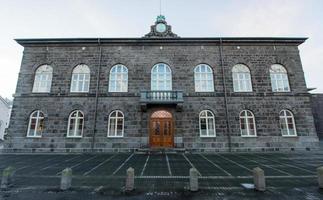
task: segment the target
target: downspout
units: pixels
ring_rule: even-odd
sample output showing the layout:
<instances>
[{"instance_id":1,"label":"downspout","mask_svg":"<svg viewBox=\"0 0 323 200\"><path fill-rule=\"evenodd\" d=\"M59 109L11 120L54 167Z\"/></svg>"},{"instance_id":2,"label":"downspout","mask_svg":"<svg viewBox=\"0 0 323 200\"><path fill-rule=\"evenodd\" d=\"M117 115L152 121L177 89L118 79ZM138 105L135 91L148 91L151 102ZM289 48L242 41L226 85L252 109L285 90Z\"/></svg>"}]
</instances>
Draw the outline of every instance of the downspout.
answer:
<instances>
[{"instance_id":1,"label":"downspout","mask_svg":"<svg viewBox=\"0 0 323 200\"><path fill-rule=\"evenodd\" d=\"M102 52L102 48L100 38L98 38L99 56L99 64L97 72L96 92L95 97L95 106L94 117L93 134L91 146L92 151L94 151L95 140L97 129L96 131L97 115L98 106L99 88L100 78L101 68Z\"/></svg>"},{"instance_id":2,"label":"downspout","mask_svg":"<svg viewBox=\"0 0 323 200\"><path fill-rule=\"evenodd\" d=\"M233 151L232 150L231 143L231 130L229 124L229 117L228 112L229 114L228 107L227 92L226 85L225 70L224 68L223 53L222 38L220 38L219 48L220 54L220 60L222 72L223 83L224 95L224 100L226 116L226 127L227 125L226 133L228 138L228 142L229 152Z\"/></svg>"}]
</instances>

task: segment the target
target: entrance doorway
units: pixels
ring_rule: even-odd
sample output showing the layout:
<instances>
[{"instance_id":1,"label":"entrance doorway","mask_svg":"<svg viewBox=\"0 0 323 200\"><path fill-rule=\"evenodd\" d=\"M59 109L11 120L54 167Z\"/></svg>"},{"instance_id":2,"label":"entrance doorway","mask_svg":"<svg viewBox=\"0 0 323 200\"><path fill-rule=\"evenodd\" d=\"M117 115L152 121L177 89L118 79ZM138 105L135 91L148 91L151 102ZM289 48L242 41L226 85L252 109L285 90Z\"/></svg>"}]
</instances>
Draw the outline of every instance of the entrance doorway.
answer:
<instances>
[{"instance_id":1,"label":"entrance doorway","mask_svg":"<svg viewBox=\"0 0 323 200\"><path fill-rule=\"evenodd\" d=\"M165 110L160 110L153 112L150 119L150 132L150 147L155 148L172 148L174 145L174 127L173 118L171 113Z\"/></svg>"}]
</instances>

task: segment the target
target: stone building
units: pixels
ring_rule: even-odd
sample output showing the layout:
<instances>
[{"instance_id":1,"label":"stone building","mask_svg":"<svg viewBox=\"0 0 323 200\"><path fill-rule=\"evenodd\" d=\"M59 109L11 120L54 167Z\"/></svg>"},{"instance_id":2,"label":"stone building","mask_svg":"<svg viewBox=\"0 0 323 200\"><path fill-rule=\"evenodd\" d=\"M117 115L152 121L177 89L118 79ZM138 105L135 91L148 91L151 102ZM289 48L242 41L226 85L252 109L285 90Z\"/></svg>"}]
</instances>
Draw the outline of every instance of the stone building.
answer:
<instances>
[{"instance_id":1,"label":"stone building","mask_svg":"<svg viewBox=\"0 0 323 200\"><path fill-rule=\"evenodd\" d=\"M5 99L0 96L0 140L3 140L4 138L5 132L9 124L10 115L11 109L11 104L9 100L7 99Z\"/></svg>"},{"instance_id":2,"label":"stone building","mask_svg":"<svg viewBox=\"0 0 323 200\"><path fill-rule=\"evenodd\" d=\"M314 119L316 129L317 133L318 136L321 141L323 138L323 94L315 93L313 93L312 96L312 108Z\"/></svg>"},{"instance_id":3,"label":"stone building","mask_svg":"<svg viewBox=\"0 0 323 200\"><path fill-rule=\"evenodd\" d=\"M185 149L195 151L271 151L304 149L311 150L318 147L318 138L316 134L311 106L311 98L306 86L298 46L304 42L305 38L182 38L173 33L170 26L166 23L164 16L159 16L148 34L141 38L104 38L20 39L16 40L24 49L21 67L14 100L8 139L5 146L7 151L56 152L123 151L153 148L166 148Z\"/></svg>"}]
</instances>

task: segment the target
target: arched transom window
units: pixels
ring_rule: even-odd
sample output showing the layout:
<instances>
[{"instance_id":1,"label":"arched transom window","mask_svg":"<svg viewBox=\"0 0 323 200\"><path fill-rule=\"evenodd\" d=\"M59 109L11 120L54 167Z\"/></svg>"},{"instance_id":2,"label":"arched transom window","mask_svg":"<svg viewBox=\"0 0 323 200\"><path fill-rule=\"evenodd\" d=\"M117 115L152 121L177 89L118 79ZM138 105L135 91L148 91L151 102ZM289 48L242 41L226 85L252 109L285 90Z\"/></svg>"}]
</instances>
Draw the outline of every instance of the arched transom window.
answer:
<instances>
[{"instance_id":1,"label":"arched transom window","mask_svg":"<svg viewBox=\"0 0 323 200\"><path fill-rule=\"evenodd\" d=\"M250 71L248 67L242 64L236 64L232 69L233 84L234 92L251 92L252 90L251 78Z\"/></svg>"},{"instance_id":2,"label":"arched transom window","mask_svg":"<svg viewBox=\"0 0 323 200\"><path fill-rule=\"evenodd\" d=\"M52 79L53 69L51 66L47 65L43 65L39 67L38 67L35 74L33 88L32 92L37 93L49 93L51 88Z\"/></svg>"},{"instance_id":3,"label":"arched transom window","mask_svg":"<svg viewBox=\"0 0 323 200\"><path fill-rule=\"evenodd\" d=\"M82 137L83 133L84 121L84 116L83 112L79 110L75 110L69 115L68 128L67 133L67 137Z\"/></svg>"},{"instance_id":4,"label":"arched transom window","mask_svg":"<svg viewBox=\"0 0 323 200\"><path fill-rule=\"evenodd\" d=\"M39 110L37 110L30 114L28 129L27 133L27 137L41 137L44 129L44 113Z\"/></svg>"},{"instance_id":5,"label":"arched transom window","mask_svg":"<svg viewBox=\"0 0 323 200\"><path fill-rule=\"evenodd\" d=\"M280 127L282 135L283 136L295 136L297 135L296 130L295 122L293 114L288 110L282 110L279 115L280 119Z\"/></svg>"},{"instance_id":6,"label":"arched transom window","mask_svg":"<svg viewBox=\"0 0 323 200\"><path fill-rule=\"evenodd\" d=\"M124 116L122 112L118 110L111 112L110 116L109 114L108 131L108 137L123 137L124 131Z\"/></svg>"},{"instance_id":7,"label":"arched transom window","mask_svg":"<svg viewBox=\"0 0 323 200\"><path fill-rule=\"evenodd\" d=\"M208 110L204 110L200 112L199 117L200 136L201 137L215 137L216 135L215 129L215 125L214 116L212 112Z\"/></svg>"},{"instance_id":8,"label":"arched transom window","mask_svg":"<svg viewBox=\"0 0 323 200\"><path fill-rule=\"evenodd\" d=\"M212 92L214 91L213 72L210 66L209 66L205 64L201 64L197 66L196 66L194 70L195 87L195 91L198 92Z\"/></svg>"},{"instance_id":9,"label":"arched transom window","mask_svg":"<svg viewBox=\"0 0 323 200\"><path fill-rule=\"evenodd\" d=\"M290 90L289 82L288 77L287 71L282 65L278 64L275 64L271 66L270 70L270 74L272 89L273 92L289 92Z\"/></svg>"},{"instance_id":10,"label":"arched transom window","mask_svg":"<svg viewBox=\"0 0 323 200\"><path fill-rule=\"evenodd\" d=\"M72 76L71 88L71 92L87 92L89 91L90 79L90 70L88 66L83 64L76 66L73 71Z\"/></svg>"},{"instance_id":11,"label":"arched transom window","mask_svg":"<svg viewBox=\"0 0 323 200\"><path fill-rule=\"evenodd\" d=\"M109 83L109 92L127 92L128 88L128 68L123 65L119 64L112 67L112 68L110 72Z\"/></svg>"},{"instance_id":12,"label":"arched transom window","mask_svg":"<svg viewBox=\"0 0 323 200\"><path fill-rule=\"evenodd\" d=\"M159 63L154 66L151 71L151 90L155 91L158 90L164 91L171 90L172 90L172 75L171 70L169 66L163 63Z\"/></svg>"},{"instance_id":13,"label":"arched transom window","mask_svg":"<svg viewBox=\"0 0 323 200\"><path fill-rule=\"evenodd\" d=\"M254 115L251 111L247 110L243 110L240 114L239 119L240 117L240 126L241 136L244 137L252 137L256 136L256 130L255 119Z\"/></svg>"}]
</instances>

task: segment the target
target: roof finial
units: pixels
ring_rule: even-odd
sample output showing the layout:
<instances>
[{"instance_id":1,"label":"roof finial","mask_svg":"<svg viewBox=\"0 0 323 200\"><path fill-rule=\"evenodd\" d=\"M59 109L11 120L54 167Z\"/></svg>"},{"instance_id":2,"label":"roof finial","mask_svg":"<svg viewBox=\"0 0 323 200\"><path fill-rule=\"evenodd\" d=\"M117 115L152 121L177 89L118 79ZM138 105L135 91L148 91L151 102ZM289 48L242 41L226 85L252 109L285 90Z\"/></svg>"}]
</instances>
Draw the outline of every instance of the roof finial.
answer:
<instances>
[{"instance_id":1,"label":"roof finial","mask_svg":"<svg viewBox=\"0 0 323 200\"><path fill-rule=\"evenodd\" d=\"M162 0L160 0L160 16L162 13Z\"/></svg>"}]
</instances>

